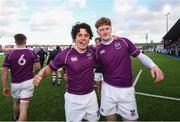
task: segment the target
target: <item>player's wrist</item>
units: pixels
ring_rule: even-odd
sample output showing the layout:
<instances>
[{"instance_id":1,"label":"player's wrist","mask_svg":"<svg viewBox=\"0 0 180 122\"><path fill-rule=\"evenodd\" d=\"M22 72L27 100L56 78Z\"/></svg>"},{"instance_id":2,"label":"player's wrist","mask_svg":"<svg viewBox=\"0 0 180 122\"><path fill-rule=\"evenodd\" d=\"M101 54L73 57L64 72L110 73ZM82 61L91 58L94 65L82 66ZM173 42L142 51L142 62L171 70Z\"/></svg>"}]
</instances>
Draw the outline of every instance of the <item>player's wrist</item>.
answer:
<instances>
[{"instance_id":1,"label":"player's wrist","mask_svg":"<svg viewBox=\"0 0 180 122\"><path fill-rule=\"evenodd\" d=\"M3 90L5 90L7 87L8 86L3 86Z\"/></svg>"},{"instance_id":2,"label":"player's wrist","mask_svg":"<svg viewBox=\"0 0 180 122\"><path fill-rule=\"evenodd\" d=\"M7 86L3 88L3 92L4 92L9 89Z\"/></svg>"},{"instance_id":3,"label":"player's wrist","mask_svg":"<svg viewBox=\"0 0 180 122\"><path fill-rule=\"evenodd\" d=\"M4 86L3 91L4 92L6 88Z\"/></svg>"},{"instance_id":4,"label":"player's wrist","mask_svg":"<svg viewBox=\"0 0 180 122\"><path fill-rule=\"evenodd\" d=\"M153 64L152 69L158 69L160 68L156 65L154 65Z\"/></svg>"},{"instance_id":5,"label":"player's wrist","mask_svg":"<svg viewBox=\"0 0 180 122\"><path fill-rule=\"evenodd\" d=\"M38 76L37 74L38 78L42 79L43 78L42 74L38 74Z\"/></svg>"},{"instance_id":6,"label":"player's wrist","mask_svg":"<svg viewBox=\"0 0 180 122\"><path fill-rule=\"evenodd\" d=\"M154 65L151 65L151 69L158 68L159 70L159 68L156 64L152 64Z\"/></svg>"}]
</instances>

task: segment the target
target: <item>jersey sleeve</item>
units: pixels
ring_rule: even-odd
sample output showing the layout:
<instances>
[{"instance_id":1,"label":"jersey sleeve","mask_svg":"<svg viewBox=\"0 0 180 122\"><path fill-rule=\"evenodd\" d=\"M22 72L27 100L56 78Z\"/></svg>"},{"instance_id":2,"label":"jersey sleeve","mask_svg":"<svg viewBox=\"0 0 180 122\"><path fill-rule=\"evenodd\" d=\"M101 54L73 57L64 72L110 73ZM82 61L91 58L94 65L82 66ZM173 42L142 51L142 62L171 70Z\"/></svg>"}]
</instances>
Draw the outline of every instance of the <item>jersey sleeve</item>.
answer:
<instances>
[{"instance_id":1,"label":"jersey sleeve","mask_svg":"<svg viewBox=\"0 0 180 122\"><path fill-rule=\"evenodd\" d=\"M52 71L56 71L61 67L65 65L65 60L68 50L69 49L65 50L64 50L57 54L55 58L51 61L50 60L49 66Z\"/></svg>"},{"instance_id":2,"label":"jersey sleeve","mask_svg":"<svg viewBox=\"0 0 180 122\"><path fill-rule=\"evenodd\" d=\"M38 55L36 55L38 54L33 51L32 54L33 52L34 59L34 63L40 62L39 59Z\"/></svg>"},{"instance_id":3,"label":"jersey sleeve","mask_svg":"<svg viewBox=\"0 0 180 122\"><path fill-rule=\"evenodd\" d=\"M129 39L125 38L122 39L125 40L126 46L127 44L129 54L134 57L136 57L140 54L140 50L137 48L136 47Z\"/></svg>"},{"instance_id":4,"label":"jersey sleeve","mask_svg":"<svg viewBox=\"0 0 180 122\"><path fill-rule=\"evenodd\" d=\"M99 64L98 63L98 61L96 57L96 52L97 48L92 46L89 46L89 48L91 51L93 55L95 61L94 64L95 65Z\"/></svg>"}]
</instances>

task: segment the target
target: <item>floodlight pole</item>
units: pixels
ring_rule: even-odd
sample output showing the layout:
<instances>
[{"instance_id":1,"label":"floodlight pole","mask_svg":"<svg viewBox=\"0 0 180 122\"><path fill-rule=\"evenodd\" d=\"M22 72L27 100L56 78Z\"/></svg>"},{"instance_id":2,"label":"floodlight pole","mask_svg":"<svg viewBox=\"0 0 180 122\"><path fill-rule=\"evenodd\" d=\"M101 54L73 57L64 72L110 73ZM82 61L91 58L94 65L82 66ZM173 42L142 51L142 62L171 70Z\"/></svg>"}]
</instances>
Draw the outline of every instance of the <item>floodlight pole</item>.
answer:
<instances>
[{"instance_id":1,"label":"floodlight pole","mask_svg":"<svg viewBox=\"0 0 180 122\"><path fill-rule=\"evenodd\" d=\"M146 43L148 43L148 34L146 32L145 36L146 40Z\"/></svg>"},{"instance_id":2,"label":"floodlight pole","mask_svg":"<svg viewBox=\"0 0 180 122\"><path fill-rule=\"evenodd\" d=\"M168 32L168 15L171 13L167 12L165 15L166 17L166 32Z\"/></svg>"}]
</instances>

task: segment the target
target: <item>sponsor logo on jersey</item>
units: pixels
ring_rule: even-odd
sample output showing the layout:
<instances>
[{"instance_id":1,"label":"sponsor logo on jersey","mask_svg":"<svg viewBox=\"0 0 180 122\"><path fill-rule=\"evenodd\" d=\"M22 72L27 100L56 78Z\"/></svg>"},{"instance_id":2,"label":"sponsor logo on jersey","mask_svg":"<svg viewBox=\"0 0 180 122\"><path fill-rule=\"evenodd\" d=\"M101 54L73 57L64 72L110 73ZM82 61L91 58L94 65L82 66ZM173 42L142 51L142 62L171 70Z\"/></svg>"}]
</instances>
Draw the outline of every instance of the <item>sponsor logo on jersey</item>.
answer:
<instances>
[{"instance_id":1,"label":"sponsor logo on jersey","mask_svg":"<svg viewBox=\"0 0 180 122\"><path fill-rule=\"evenodd\" d=\"M87 53L87 55L88 59L92 59L93 58L91 53Z\"/></svg>"},{"instance_id":2,"label":"sponsor logo on jersey","mask_svg":"<svg viewBox=\"0 0 180 122\"><path fill-rule=\"evenodd\" d=\"M71 57L71 61L74 62L78 60L78 58L76 57Z\"/></svg>"},{"instance_id":3,"label":"sponsor logo on jersey","mask_svg":"<svg viewBox=\"0 0 180 122\"><path fill-rule=\"evenodd\" d=\"M120 42L115 42L115 44L114 44L116 49L120 49L121 47L121 46Z\"/></svg>"},{"instance_id":4,"label":"sponsor logo on jersey","mask_svg":"<svg viewBox=\"0 0 180 122\"><path fill-rule=\"evenodd\" d=\"M100 53L101 54L105 53L105 50L101 50Z\"/></svg>"}]
</instances>

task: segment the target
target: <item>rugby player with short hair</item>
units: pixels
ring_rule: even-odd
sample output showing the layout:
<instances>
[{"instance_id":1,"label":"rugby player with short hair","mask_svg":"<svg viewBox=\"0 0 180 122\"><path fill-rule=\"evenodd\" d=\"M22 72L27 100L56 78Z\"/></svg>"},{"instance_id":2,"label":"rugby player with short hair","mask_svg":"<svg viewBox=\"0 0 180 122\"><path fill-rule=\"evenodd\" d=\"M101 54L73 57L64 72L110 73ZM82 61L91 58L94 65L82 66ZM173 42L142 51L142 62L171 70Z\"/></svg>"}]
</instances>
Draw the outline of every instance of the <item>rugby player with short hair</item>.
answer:
<instances>
[{"instance_id":1,"label":"rugby player with short hair","mask_svg":"<svg viewBox=\"0 0 180 122\"><path fill-rule=\"evenodd\" d=\"M98 121L99 119L99 112L97 99L96 94L93 87L93 67L96 62L95 55L93 49L94 48L88 47L89 42L90 38L91 40L93 35L91 28L88 24L84 23L76 23L72 28L71 32L72 38L75 43L75 46L67 48L59 53L58 54L53 61L39 72L34 78L34 83L37 87L38 86L41 80L46 76L54 71L58 70L60 67L65 66L65 68L66 74L68 78L67 83L67 87L65 95L64 94L65 100L65 109L66 121L81 121L84 119L90 121Z\"/></svg>"},{"instance_id":2,"label":"rugby player with short hair","mask_svg":"<svg viewBox=\"0 0 180 122\"><path fill-rule=\"evenodd\" d=\"M59 86L61 83L62 78L61 77L61 72L63 69L64 68L59 68L58 70L52 73L52 84L55 85L56 81ZM56 46L56 49L55 49L49 53L48 61L47 62L47 66L50 62L51 61L56 57L56 56L60 51L61 53L61 49L60 46Z\"/></svg>"},{"instance_id":3,"label":"rugby player with short hair","mask_svg":"<svg viewBox=\"0 0 180 122\"><path fill-rule=\"evenodd\" d=\"M31 50L26 48L26 41L27 39L25 35L20 33L19 33L14 36L17 49L8 52L5 58L4 62L2 66L2 77L3 93L6 97L8 92L8 88L9 89L7 85L8 75L8 69L10 69L11 79L11 94L13 98L13 106L14 116L14 120L25 121L27 120L27 114L28 106L29 102L33 95L34 88L33 81L34 74L33 73L33 68L34 66L36 70L41 68L40 67L39 59L36 53Z\"/></svg>"},{"instance_id":4,"label":"rugby player with short hair","mask_svg":"<svg viewBox=\"0 0 180 122\"><path fill-rule=\"evenodd\" d=\"M138 118L137 105L136 107L135 91L133 85L133 80L131 62L131 56L136 57L147 67L150 68L152 77L156 77L155 82L156 83L157 83L164 79L164 76L162 72L158 66L148 57L140 52L135 46L129 39L122 37L117 38L119 39L113 40L111 37L112 28L111 25L111 21L109 18L103 17L96 21L96 22L95 26L97 30L97 32L100 37L102 41L101 44L96 51L96 55L97 59L103 67L104 71L103 75L104 79L102 84L101 97L101 104L100 111L103 116L106 116L107 121L115 121L117 116L116 114L118 114L122 117L124 121L136 120Z\"/></svg>"},{"instance_id":5,"label":"rugby player with short hair","mask_svg":"<svg viewBox=\"0 0 180 122\"><path fill-rule=\"evenodd\" d=\"M37 53L39 57L40 61L40 65L42 69L44 65L44 62L48 54L47 53L43 48L42 46L39 51Z\"/></svg>"},{"instance_id":6,"label":"rugby player with short hair","mask_svg":"<svg viewBox=\"0 0 180 122\"><path fill-rule=\"evenodd\" d=\"M96 84L97 88L97 93L99 97L101 93L101 86L103 79L103 67L99 64L97 65L95 65L94 78L94 80ZM96 39L95 37L95 48L98 48L101 43L101 38L97 37Z\"/></svg>"}]
</instances>

